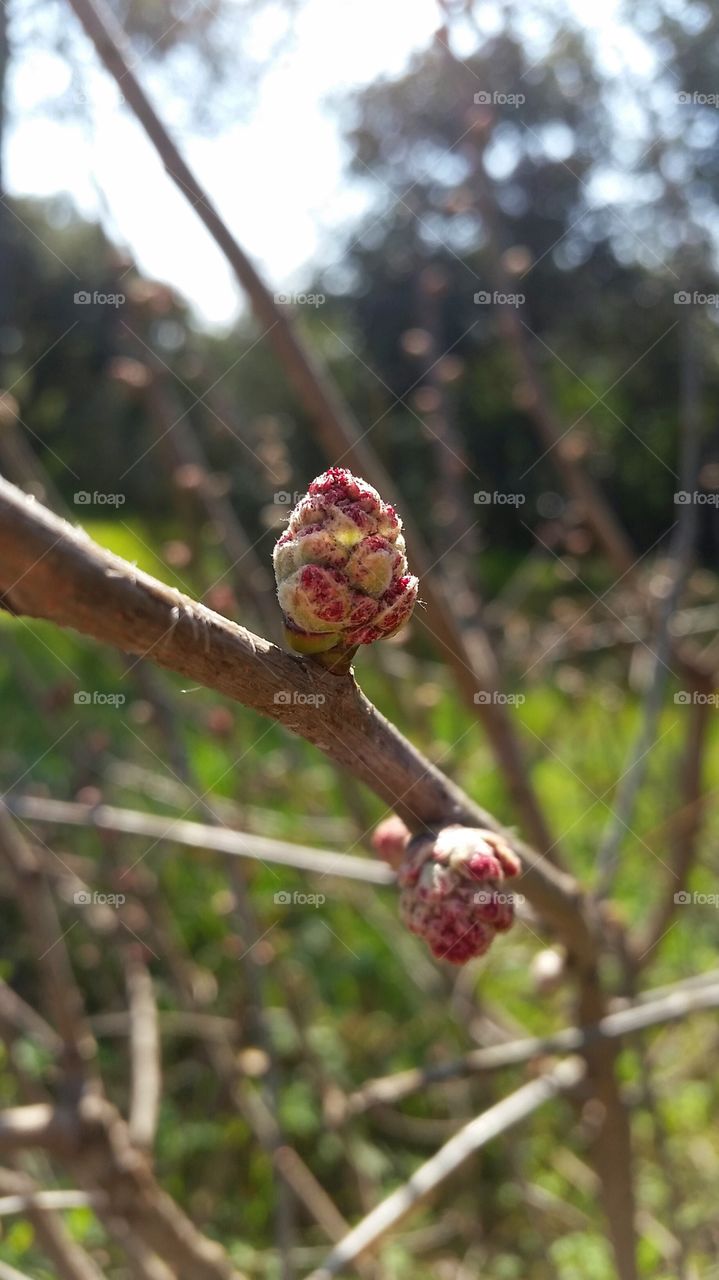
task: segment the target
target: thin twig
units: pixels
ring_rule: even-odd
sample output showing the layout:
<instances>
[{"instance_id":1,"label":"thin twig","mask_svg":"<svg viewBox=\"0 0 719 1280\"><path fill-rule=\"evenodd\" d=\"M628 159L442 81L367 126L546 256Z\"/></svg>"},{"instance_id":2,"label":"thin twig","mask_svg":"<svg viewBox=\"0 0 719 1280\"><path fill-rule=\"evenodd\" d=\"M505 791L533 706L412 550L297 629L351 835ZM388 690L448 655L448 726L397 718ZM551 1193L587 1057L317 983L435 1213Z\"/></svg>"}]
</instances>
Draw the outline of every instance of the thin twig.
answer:
<instances>
[{"instance_id":1,"label":"thin twig","mask_svg":"<svg viewBox=\"0 0 719 1280\"><path fill-rule=\"evenodd\" d=\"M160 1060L160 1045L157 1008L151 975L140 954L129 954L126 961L126 974L129 1010L132 1081L129 1126L132 1143L149 1152L153 1147L158 1120L162 1087Z\"/></svg>"},{"instance_id":2,"label":"thin twig","mask_svg":"<svg viewBox=\"0 0 719 1280\"><path fill-rule=\"evenodd\" d=\"M121 1216L146 1246L182 1275L183 1280L244 1280L219 1244L203 1236L155 1180L147 1160L131 1143L128 1129L118 1112L109 1102L95 1094L88 1093L72 1108L41 1104L19 1107L0 1112L0 1152L24 1150L30 1147L40 1147L66 1160L79 1184L91 1194L103 1193L112 1206L122 1206Z\"/></svg>"},{"instance_id":3,"label":"thin twig","mask_svg":"<svg viewBox=\"0 0 719 1280\"><path fill-rule=\"evenodd\" d=\"M212 236L248 295L252 309L302 402L328 458L341 457L345 464L370 481L385 497L396 500L396 488L375 455L333 381L304 344L295 327L223 221L175 145L132 70L132 56L119 23L102 0L68 0L104 64L120 86L123 97L137 117L171 177ZM482 721L531 839L544 851L554 846L541 806L532 788L512 721L505 706L491 697L478 703L476 693L496 691L496 664L487 644L467 647L450 599L435 572L435 563L412 520L405 519L405 532L411 563L420 577L427 608L427 629L452 669L467 705Z\"/></svg>"},{"instance_id":4,"label":"thin twig","mask_svg":"<svg viewBox=\"0 0 719 1280\"><path fill-rule=\"evenodd\" d=\"M0 1187L5 1191L10 1185L17 1189L16 1193L0 1197L0 1217L12 1214L21 1214L28 1218L34 1229L39 1245L55 1267L58 1280L103 1280L102 1272L87 1252L74 1240L65 1226L60 1212L71 1208L84 1207L95 1208L102 1198L78 1191L40 1190L30 1177L20 1171L7 1175L0 1170Z\"/></svg>"},{"instance_id":5,"label":"thin twig","mask_svg":"<svg viewBox=\"0 0 719 1280\"><path fill-rule=\"evenodd\" d=\"M652 1000L652 991L625 1008L608 1014L594 1026L568 1028L545 1037L531 1037L478 1049L450 1062L412 1069L396 1074L371 1080L348 1098L348 1112L352 1115L361 1113L375 1105L395 1104L427 1086L461 1078L478 1073L520 1065L549 1054L578 1052L598 1038L613 1039L640 1032L654 1026L681 1019L691 1014L719 1007L719 985L717 972L713 971L714 981L704 985L681 983Z\"/></svg>"},{"instance_id":6,"label":"thin twig","mask_svg":"<svg viewBox=\"0 0 719 1280\"><path fill-rule=\"evenodd\" d=\"M42 982L45 1011L54 1022L63 1043L63 1066L74 1093L78 1095L92 1082L92 1087L97 1087L97 1080L90 1066L96 1054L94 1038L86 1021L82 996L76 984L65 939L67 931L62 927L46 877L34 852L10 817L4 804L0 803L0 854L13 874L17 888L18 899L26 924L28 937L33 940L37 958L36 963Z\"/></svg>"},{"instance_id":7,"label":"thin twig","mask_svg":"<svg viewBox=\"0 0 719 1280\"><path fill-rule=\"evenodd\" d=\"M459 821L467 825L502 829L496 819L472 802L378 713L350 677L336 677L287 654L97 546L83 532L58 519L5 481L0 480L0 592L11 611L48 619L134 653L138 653L254 708L305 737L333 760L369 786L397 811L412 830ZM586 913L583 896L574 880L540 860L535 853L508 833L524 862L520 888L578 958L592 963L601 926L599 918Z\"/></svg>"},{"instance_id":8,"label":"thin twig","mask_svg":"<svg viewBox=\"0 0 719 1280\"><path fill-rule=\"evenodd\" d=\"M0 1196L0 1216L8 1216L27 1213L34 1208L49 1211L64 1211L76 1208L93 1208L103 1201L100 1196L77 1190L51 1189L30 1189Z\"/></svg>"},{"instance_id":9,"label":"thin twig","mask_svg":"<svg viewBox=\"0 0 719 1280\"><path fill-rule=\"evenodd\" d=\"M473 1120L457 1133L412 1175L410 1179L368 1214L328 1256L324 1263L312 1273L308 1280L326 1280L344 1270L359 1256L377 1245L382 1238L422 1203L473 1154L490 1141L530 1115L548 1100L575 1087L583 1078L586 1069L580 1060L573 1058L561 1062L545 1075L525 1085Z\"/></svg>"},{"instance_id":10,"label":"thin twig","mask_svg":"<svg viewBox=\"0 0 719 1280\"><path fill-rule=\"evenodd\" d=\"M105 805L88 805L72 802L57 801L29 795L11 795L6 798L8 809L24 819L45 823L93 828L100 830L147 837L151 839L294 868L320 875L354 879L385 886L395 882L395 874L387 864L356 856L321 850L207 824Z\"/></svg>"},{"instance_id":11,"label":"thin twig","mask_svg":"<svg viewBox=\"0 0 719 1280\"><path fill-rule=\"evenodd\" d=\"M658 944L670 928L678 904L677 893L685 887L693 864L696 859L704 805L703 786L704 764L713 708L710 703L698 701L690 706L687 721L681 784L682 805L671 821L671 840L674 852L669 880L643 934L638 937L632 946L633 962L637 968L648 962Z\"/></svg>"},{"instance_id":12,"label":"thin twig","mask_svg":"<svg viewBox=\"0 0 719 1280\"><path fill-rule=\"evenodd\" d=\"M661 711L672 649L671 624L690 571L698 521L695 503L681 504L666 572L668 582L661 604L653 644L649 647L651 667L643 702L641 727L629 756L630 763L622 772L606 830L600 842L596 864L597 877L595 891L598 896L605 896L610 890L618 868L620 846L631 822L633 809L647 769ZM696 488L699 465L701 440L699 364L692 318L688 315L683 321L681 435L680 483L683 490L690 492Z\"/></svg>"}]
</instances>

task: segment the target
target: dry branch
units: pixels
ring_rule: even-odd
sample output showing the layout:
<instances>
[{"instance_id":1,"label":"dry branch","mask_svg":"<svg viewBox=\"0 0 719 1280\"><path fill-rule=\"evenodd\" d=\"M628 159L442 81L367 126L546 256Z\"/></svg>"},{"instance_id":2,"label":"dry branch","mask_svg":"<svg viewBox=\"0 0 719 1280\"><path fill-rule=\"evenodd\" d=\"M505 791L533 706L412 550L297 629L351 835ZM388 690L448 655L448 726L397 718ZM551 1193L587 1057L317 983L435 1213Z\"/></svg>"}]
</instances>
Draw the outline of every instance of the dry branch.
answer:
<instances>
[{"instance_id":1,"label":"dry branch","mask_svg":"<svg viewBox=\"0 0 719 1280\"><path fill-rule=\"evenodd\" d=\"M0 858L8 867L16 885L18 903L26 925L28 938L33 940L37 956L36 962L42 985L42 992L46 1015L53 1021L62 1040L63 1066L75 1092L79 1093L87 1085L96 1051L94 1038L86 1021L82 996L75 982L65 940L65 936L46 877L33 850L20 834L4 805L0 801Z\"/></svg>"},{"instance_id":2,"label":"dry branch","mask_svg":"<svg viewBox=\"0 0 719 1280\"><path fill-rule=\"evenodd\" d=\"M326 1280L344 1270L359 1256L375 1245L425 1200L472 1155L494 1138L530 1115L546 1101L575 1087L583 1079L585 1068L580 1059L572 1058L561 1062L545 1075L525 1085L470 1122L456 1134L432 1157L415 1172L408 1181L370 1212L329 1255L322 1266L312 1273L308 1280Z\"/></svg>"},{"instance_id":3,"label":"dry branch","mask_svg":"<svg viewBox=\"0 0 719 1280\"><path fill-rule=\"evenodd\" d=\"M117 1111L108 1101L96 1095L86 1094L75 1108L56 1108L49 1104L30 1105L0 1112L0 1152L23 1150L31 1146L42 1148L66 1161L79 1185L91 1194L102 1193L112 1207L112 1213L122 1218L148 1249L154 1251L186 1280L244 1280L219 1245L203 1236L155 1180L145 1157L131 1145L128 1128Z\"/></svg>"},{"instance_id":4,"label":"dry branch","mask_svg":"<svg viewBox=\"0 0 719 1280\"><path fill-rule=\"evenodd\" d=\"M369 1081L348 1099L349 1114L361 1113L375 1105L395 1104L427 1086L465 1077L478 1073L519 1065L550 1054L578 1052L594 1040L601 1038L616 1038L637 1033L652 1027L681 1019L691 1014L719 1007L719 982L715 971L713 981L704 986L680 983L672 990L661 994L650 992L625 1008L609 1014L593 1026L568 1028L546 1037L531 1037L473 1050L457 1060L407 1071Z\"/></svg>"},{"instance_id":5,"label":"dry branch","mask_svg":"<svg viewBox=\"0 0 719 1280\"><path fill-rule=\"evenodd\" d=\"M339 460L372 483L385 498L396 501L396 487L375 455L332 379L305 345L282 306L278 305L259 273L230 232L175 145L132 70L133 58L118 22L102 0L68 0L105 65L120 87L124 99L134 112L159 155L169 176L192 206L225 257L249 299L253 311L306 410L328 459ZM467 705L481 718L531 839L543 852L555 845L530 782L508 709L493 699L477 704L474 697L480 689L491 692L497 689L498 671L495 655L485 637L476 636L470 648L455 617L452 604L437 575L432 573L435 563L413 522L405 518L405 532L412 569L420 576L427 605L427 627L447 663L451 667Z\"/></svg>"},{"instance_id":6,"label":"dry branch","mask_svg":"<svg viewBox=\"0 0 719 1280\"><path fill-rule=\"evenodd\" d=\"M98 830L146 837L155 841L174 843L197 849L212 850L225 854L294 868L323 876L336 876L381 885L394 884L395 874L388 864L357 856L321 850L226 828L106 805L88 805L25 795L7 796L6 803L11 812L28 821L94 828Z\"/></svg>"},{"instance_id":7,"label":"dry branch","mask_svg":"<svg viewBox=\"0 0 719 1280\"><path fill-rule=\"evenodd\" d=\"M14 1194L0 1196L0 1215L15 1213L26 1216L34 1228L40 1246L54 1265L59 1280L103 1280L102 1273L88 1253L73 1240L60 1215L59 1210L83 1206L93 1207L97 1200L82 1192L39 1189L32 1179L24 1173L14 1172L9 1175L0 1169L0 1190L5 1191L12 1186Z\"/></svg>"},{"instance_id":8,"label":"dry branch","mask_svg":"<svg viewBox=\"0 0 719 1280\"><path fill-rule=\"evenodd\" d=\"M4 1262L0 1261L0 1280L32 1280L26 1273L22 1273L15 1268Z\"/></svg>"},{"instance_id":9,"label":"dry branch","mask_svg":"<svg viewBox=\"0 0 719 1280\"><path fill-rule=\"evenodd\" d=\"M10 612L44 618L158 663L273 718L318 747L328 757L370 787L415 830L455 822L502 831L498 820L474 803L416 750L366 699L351 676L339 678L290 655L98 547L84 532L57 518L9 484L0 480L0 594ZM600 929L600 917L591 912L577 883L548 865L507 831L524 864L519 888L580 961L592 965Z\"/></svg>"},{"instance_id":10,"label":"dry branch","mask_svg":"<svg viewBox=\"0 0 719 1280\"><path fill-rule=\"evenodd\" d=\"M162 1090L157 1006L155 999L152 978L143 960L137 955L129 955L126 964L126 975L130 1020L130 1043L132 1067L132 1086L129 1125L131 1141L141 1149L149 1151L153 1147L157 1125Z\"/></svg>"}]
</instances>

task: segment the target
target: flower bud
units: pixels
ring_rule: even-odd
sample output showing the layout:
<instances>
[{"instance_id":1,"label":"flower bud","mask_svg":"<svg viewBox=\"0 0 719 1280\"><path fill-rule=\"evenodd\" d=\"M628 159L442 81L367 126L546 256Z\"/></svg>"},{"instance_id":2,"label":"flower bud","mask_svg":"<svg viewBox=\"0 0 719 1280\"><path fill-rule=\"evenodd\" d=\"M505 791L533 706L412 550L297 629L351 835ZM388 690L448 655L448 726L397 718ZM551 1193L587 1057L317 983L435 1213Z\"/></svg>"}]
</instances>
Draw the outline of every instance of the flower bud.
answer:
<instances>
[{"instance_id":1,"label":"flower bud","mask_svg":"<svg viewBox=\"0 0 719 1280\"><path fill-rule=\"evenodd\" d=\"M380 822L373 832L372 839L372 845L381 858L395 868L399 867L410 835L409 831L402 819L397 814L392 814Z\"/></svg>"},{"instance_id":2,"label":"flower bud","mask_svg":"<svg viewBox=\"0 0 719 1280\"><path fill-rule=\"evenodd\" d=\"M274 562L279 601L285 618L288 642L297 652L320 653L335 649L347 651L393 634L410 618L417 596L418 580L408 573L400 520L392 506L383 502L374 488L342 467L333 467L315 479L290 516L288 526L275 547Z\"/></svg>"},{"instance_id":3,"label":"flower bud","mask_svg":"<svg viewBox=\"0 0 719 1280\"><path fill-rule=\"evenodd\" d=\"M407 844L397 877L401 889L400 916L412 932L424 938L435 956L459 965L487 952L496 934L510 929L514 916L512 895L506 891L505 880L519 874L521 863L503 836L491 831L457 826L444 827L438 834L416 837Z\"/></svg>"}]
</instances>

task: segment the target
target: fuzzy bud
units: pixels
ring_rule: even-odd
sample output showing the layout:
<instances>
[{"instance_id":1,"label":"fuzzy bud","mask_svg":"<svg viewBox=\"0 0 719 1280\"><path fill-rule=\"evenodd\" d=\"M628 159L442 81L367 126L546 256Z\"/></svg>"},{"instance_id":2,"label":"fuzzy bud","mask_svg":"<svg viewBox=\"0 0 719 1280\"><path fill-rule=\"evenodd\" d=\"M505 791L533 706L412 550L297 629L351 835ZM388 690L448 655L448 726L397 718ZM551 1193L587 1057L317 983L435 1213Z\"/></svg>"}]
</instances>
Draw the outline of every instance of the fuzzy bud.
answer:
<instances>
[{"instance_id":1,"label":"fuzzy bud","mask_svg":"<svg viewBox=\"0 0 719 1280\"><path fill-rule=\"evenodd\" d=\"M372 837L372 844L379 856L391 866L396 869L401 863L410 834L408 829L402 819L397 814L391 814L376 827Z\"/></svg>"},{"instance_id":2,"label":"fuzzy bud","mask_svg":"<svg viewBox=\"0 0 719 1280\"><path fill-rule=\"evenodd\" d=\"M288 526L278 541L273 554L279 601L285 618L288 641L297 652L320 653L337 649L346 651L394 634L408 621L417 598L418 580L408 573L401 522L392 506L384 503L375 489L343 468L333 467L315 479L290 516Z\"/></svg>"},{"instance_id":3,"label":"fuzzy bud","mask_svg":"<svg viewBox=\"0 0 719 1280\"><path fill-rule=\"evenodd\" d=\"M398 882L401 888L400 915L410 931L424 938L435 956L459 965L487 952L496 933L508 931L514 921L513 895L506 890L505 881L518 875L521 868L519 860L505 839L495 832L458 826L445 827L435 836L419 836L408 842L398 874Z\"/></svg>"},{"instance_id":4,"label":"fuzzy bud","mask_svg":"<svg viewBox=\"0 0 719 1280\"><path fill-rule=\"evenodd\" d=\"M530 966L530 974L537 992L542 995L549 995L559 988L566 974L566 954L557 948L546 948L536 954L533 959Z\"/></svg>"}]
</instances>

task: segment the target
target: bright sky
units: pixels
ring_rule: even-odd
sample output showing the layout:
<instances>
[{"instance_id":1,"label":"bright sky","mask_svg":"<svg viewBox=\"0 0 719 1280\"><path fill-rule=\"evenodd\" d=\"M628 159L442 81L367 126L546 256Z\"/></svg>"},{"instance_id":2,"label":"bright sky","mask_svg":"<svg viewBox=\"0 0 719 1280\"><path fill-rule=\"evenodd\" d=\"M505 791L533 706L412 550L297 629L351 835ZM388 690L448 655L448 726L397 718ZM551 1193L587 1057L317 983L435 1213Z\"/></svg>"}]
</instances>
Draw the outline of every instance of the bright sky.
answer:
<instances>
[{"instance_id":1,"label":"bright sky","mask_svg":"<svg viewBox=\"0 0 719 1280\"><path fill-rule=\"evenodd\" d=\"M367 206L368 190L347 182L339 129L326 98L381 77L400 74L414 51L425 48L437 26L436 0L307 0L298 17L295 44L264 76L252 118L227 129L221 136L180 138L187 158L240 241L277 289L304 286L311 261L331 264L339 249L333 233L353 220ZM221 256L188 205L164 173L156 155L87 44L80 53L82 79L89 99L73 120L55 120L41 107L67 90L72 74L60 57L40 52L14 60L11 87L12 128L6 148L6 182L10 193L48 196L68 191L83 214L101 218L112 237L129 247L142 269L151 276L168 281L190 300L202 321L221 326L235 318L242 298ZM592 26L598 20L594 0L574 0L573 5ZM612 22L613 0L602 7L601 26ZM135 68L143 80L142 63Z\"/></svg>"}]
</instances>

